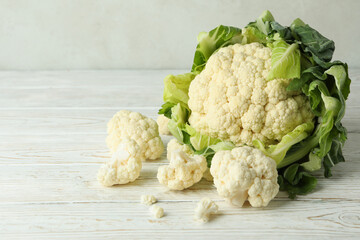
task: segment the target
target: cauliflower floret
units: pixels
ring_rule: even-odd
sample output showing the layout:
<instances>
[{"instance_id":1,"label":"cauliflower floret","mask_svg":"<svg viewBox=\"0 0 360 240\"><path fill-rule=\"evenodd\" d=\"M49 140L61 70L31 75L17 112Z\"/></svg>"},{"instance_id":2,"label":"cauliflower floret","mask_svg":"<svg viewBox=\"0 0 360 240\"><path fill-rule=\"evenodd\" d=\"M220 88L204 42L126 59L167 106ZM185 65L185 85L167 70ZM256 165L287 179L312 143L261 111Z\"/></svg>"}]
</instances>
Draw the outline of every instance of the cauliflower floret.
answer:
<instances>
[{"instance_id":1,"label":"cauliflower floret","mask_svg":"<svg viewBox=\"0 0 360 240\"><path fill-rule=\"evenodd\" d=\"M291 79L277 79L270 81L265 80L271 68L271 49L266 47L259 43L252 43L244 45L237 44L221 48L209 58L205 68L190 84L188 105L192 112L189 121L192 126L202 134L227 141L231 141L238 146L245 144L252 146L253 140L258 139L267 144L272 144L280 141L282 137L299 125L306 122L311 122L314 117L312 113L308 98L300 92L286 91Z\"/></svg>"},{"instance_id":2,"label":"cauliflower floret","mask_svg":"<svg viewBox=\"0 0 360 240\"><path fill-rule=\"evenodd\" d=\"M185 144L182 144L175 139L171 139L173 140L170 140L167 146L167 159L171 159L171 152L175 151L176 150L180 150L191 156L195 155L194 154L194 152L189 145ZM211 169L207 168L203 175L203 178L208 181L212 181L213 179L213 178L210 173L210 170Z\"/></svg>"},{"instance_id":3,"label":"cauliflower floret","mask_svg":"<svg viewBox=\"0 0 360 240\"><path fill-rule=\"evenodd\" d=\"M159 135L158 128L156 121L152 119L146 117L139 113L123 110L115 114L108 124L108 136L106 140L108 146L112 152L116 151L118 145L123 138L130 138L137 142L140 147L140 155L144 160L149 159L153 160L160 157L164 150L164 146L162 141Z\"/></svg>"},{"instance_id":4,"label":"cauliflower floret","mask_svg":"<svg viewBox=\"0 0 360 240\"><path fill-rule=\"evenodd\" d=\"M176 150L180 150L191 156L192 155L194 155L194 153L190 146L186 144L182 144L176 139L171 139L167 145L167 159L171 159L171 153Z\"/></svg>"},{"instance_id":5,"label":"cauliflower floret","mask_svg":"<svg viewBox=\"0 0 360 240\"><path fill-rule=\"evenodd\" d=\"M159 127L159 133L163 135L171 135L171 134L168 128L168 123L170 119L166 117L163 115L159 115L157 119L158 129Z\"/></svg>"},{"instance_id":6,"label":"cauliflower floret","mask_svg":"<svg viewBox=\"0 0 360 240\"><path fill-rule=\"evenodd\" d=\"M99 169L97 177L98 181L105 186L111 186L117 184L124 184L135 181L139 177L142 166L142 160L143 160L139 154L140 148L138 144L134 140L125 138L118 146L117 151L112 154L112 158Z\"/></svg>"},{"instance_id":7,"label":"cauliflower floret","mask_svg":"<svg viewBox=\"0 0 360 240\"><path fill-rule=\"evenodd\" d=\"M152 195L142 195L141 198L141 203L145 205L152 205L152 204L157 202L157 199Z\"/></svg>"},{"instance_id":8,"label":"cauliflower floret","mask_svg":"<svg viewBox=\"0 0 360 240\"><path fill-rule=\"evenodd\" d=\"M247 146L235 148L230 151L219 151L213 157L210 171L214 178L214 183L220 196L224 197L234 205L241 207L247 199L253 207L260 207L267 206L270 201L276 196L279 190L279 186L277 182L278 173L277 172L275 160L265 156L260 150Z\"/></svg>"},{"instance_id":9,"label":"cauliflower floret","mask_svg":"<svg viewBox=\"0 0 360 240\"><path fill-rule=\"evenodd\" d=\"M205 157L197 155L190 156L184 152L180 150L175 150L171 152L170 165L160 166L158 170L157 177L160 183L166 186L170 189L175 190L182 190L190 187L201 180L205 171L207 167L207 163Z\"/></svg>"},{"instance_id":10,"label":"cauliflower floret","mask_svg":"<svg viewBox=\"0 0 360 240\"><path fill-rule=\"evenodd\" d=\"M154 205L150 207L150 210L152 214L155 218L159 218L163 217L164 213L164 212L163 208L162 208L157 205Z\"/></svg>"},{"instance_id":11,"label":"cauliflower floret","mask_svg":"<svg viewBox=\"0 0 360 240\"><path fill-rule=\"evenodd\" d=\"M197 221L204 222L202 223L208 222L209 219L211 214L216 214L218 211L218 205L214 203L211 199L207 198L203 198L198 204L196 209L195 210L195 218Z\"/></svg>"}]
</instances>

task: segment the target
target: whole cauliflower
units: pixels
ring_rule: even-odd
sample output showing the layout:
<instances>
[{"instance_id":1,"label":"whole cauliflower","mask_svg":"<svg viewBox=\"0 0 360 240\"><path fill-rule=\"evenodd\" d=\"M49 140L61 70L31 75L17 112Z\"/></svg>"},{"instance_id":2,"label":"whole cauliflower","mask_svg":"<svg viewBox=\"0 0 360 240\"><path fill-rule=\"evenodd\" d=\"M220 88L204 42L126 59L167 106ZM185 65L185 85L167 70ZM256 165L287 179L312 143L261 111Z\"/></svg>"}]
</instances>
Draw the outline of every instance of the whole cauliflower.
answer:
<instances>
[{"instance_id":1,"label":"whole cauliflower","mask_svg":"<svg viewBox=\"0 0 360 240\"><path fill-rule=\"evenodd\" d=\"M276 164L274 160L266 156L259 150L248 146L247 146L239 147L232 150L217 152L213 158L210 171L214 178L214 183L220 196L224 197L234 205L241 207L247 199L253 207L262 207L267 206L270 201L276 196L279 190L279 186L277 182L278 173L276 168Z\"/></svg>"},{"instance_id":2,"label":"whole cauliflower","mask_svg":"<svg viewBox=\"0 0 360 240\"><path fill-rule=\"evenodd\" d=\"M97 177L99 182L106 186L111 186L117 184L124 184L135 181L139 177L142 166L142 158L140 154L140 148L138 144L134 140L126 138L118 145L117 152L113 153L112 158L99 169Z\"/></svg>"},{"instance_id":3,"label":"whole cauliflower","mask_svg":"<svg viewBox=\"0 0 360 240\"><path fill-rule=\"evenodd\" d=\"M209 58L205 68L191 83L189 89L189 99L188 104L192 112L189 121L192 127L203 134L226 141L231 141L237 145L245 144L252 146L253 140L258 139L267 144L273 144L281 140L284 135L291 131L297 126L303 123L312 121L314 117L307 97L299 92L286 91L291 79L277 79L270 81L265 80L271 68L271 49L259 43L251 43L245 45L237 44L221 48Z\"/></svg>"},{"instance_id":4,"label":"whole cauliflower","mask_svg":"<svg viewBox=\"0 0 360 240\"><path fill-rule=\"evenodd\" d=\"M171 135L171 134L168 128L168 123L170 119L166 117L163 115L159 115L157 119L158 129L159 127L159 133L163 135Z\"/></svg>"},{"instance_id":5,"label":"whole cauliflower","mask_svg":"<svg viewBox=\"0 0 360 240\"><path fill-rule=\"evenodd\" d=\"M112 119L108 123L108 136L106 140L111 152L115 152L119 143L120 143L123 138L130 138L134 140L139 145L140 149L140 157L145 160L148 159L156 159L160 157L164 150L164 146L162 141L159 135L158 128L156 121L145 116L139 113L123 110L115 114Z\"/></svg>"},{"instance_id":6,"label":"whole cauliflower","mask_svg":"<svg viewBox=\"0 0 360 240\"><path fill-rule=\"evenodd\" d=\"M171 152L170 165L160 166L158 170L157 177L160 183L166 186L170 189L175 190L182 190L190 187L201 180L203 174L207 168L207 163L205 157L198 155L194 155L190 156L184 152L180 150L175 150Z\"/></svg>"}]
</instances>

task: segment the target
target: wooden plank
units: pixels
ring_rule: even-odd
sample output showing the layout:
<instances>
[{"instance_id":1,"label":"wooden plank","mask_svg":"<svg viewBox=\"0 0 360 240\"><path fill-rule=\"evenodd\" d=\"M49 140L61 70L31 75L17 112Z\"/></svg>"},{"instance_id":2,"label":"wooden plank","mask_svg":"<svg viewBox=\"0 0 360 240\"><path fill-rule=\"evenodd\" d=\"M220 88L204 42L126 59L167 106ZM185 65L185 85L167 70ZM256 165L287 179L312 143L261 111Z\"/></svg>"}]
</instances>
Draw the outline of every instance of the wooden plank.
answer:
<instances>
[{"instance_id":1,"label":"wooden plank","mask_svg":"<svg viewBox=\"0 0 360 240\"><path fill-rule=\"evenodd\" d=\"M101 78L101 73L96 73L91 72L69 73L56 72L34 73L28 72L27 83L23 85L25 80L10 80L15 78L17 74L12 75L8 73L0 73L1 82L0 93L0 108L6 109L13 108L45 108L66 107L70 108L77 107L148 107L159 107L162 103L162 82L165 75L172 71L155 71L151 72L141 71L137 72L107 71L102 72L105 77ZM359 83L360 76L359 71L354 71L352 89L353 92L360 92L360 87ZM360 106L360 98L354 95L350 95L353 106ZM27 76L19 74L24 78ZM6 75L2 78L1 75Z\"/></svg>"},{"instance_id":2,"label":"wooden plank","mask_svg":"<svg viewBox=\"0 0 360 240\"><path fill-rule=\"evenodd\" d=\"M80 108L76 109L70 108L38 108L4 109L0 110L0 135L42 135L46 134L50 135L59 134L102 134L106 132L106 124L117 111L126 109L127 110L139 112L151 118L156 119L160 106L156 107L129 107L93 108ZM351 106L351 102L350 101L343 123L348 129L350 133L358 130L358 119L360 119L360 107Z\"/></svg>"},{"instance_id":3,"label":"wooden plank","mask_svg":"<svg viewBox=\"0 0 360 240\"><path fill-rule=\"evenodd\" d=\"M159 196L163 199L180 201L197 199L201 196L208 196L215 199L221 199L217 194L211 182L203 181L184 191L170 191L159 183L156 177L158 166L168 163L164 158L160 160L148 162L144 162L142 171L140 177L134 183L106 188L99 184L96 179L96 174L101 164L76 164L76 160L71 164L31 164L25 165L21 164L7 165L2 165L0 169L0 187L1 191L0 202L38 202L67 201L136 201L142 194L153 193ZM318 180L318 186L315 192L305 196L299 197L299 199L326 199L330 198L334 199L355 200L360 200L359 188L358 184L353 184L360 181L358 162L346 162L338 165L334 167L333 176L331 179L325 179L320 171L316 173ZM281 199L287 199L286 194L282 193L278 196Z\"/></svg>"},{"instance_id":4,"label":"wooden plank","mask_svg":"<svg viewBox=\"0 0 360 240\"><path fill-rule=\"evenodd\" d=\"M186 72L186 69L166 69L164 70L108 70L64 71L0 71L0 88L15 89L30 89L63 88L90 88L96 86L102 88L122 87L123 85L140 86L144 84L150 84L156 88L163 85L163 78L169 74L178 74Z\"/></svg>"},{"instance_id":5,"label":"wooden plank","mask_svg":"<svg viewBox=\"0 0 360 240\"><path fill-rule=\"evenodd\" d=\"M302 201L294 201L288 204L283 201L274 201L265 209L258 209L247 207L241 209L232 207L222 201L218 202L220 210L219 214L214 216L208 224L201 224L194 221L193 216L196 202L168 202L163 200L157 204L165 209L165 216L160 219L153 219L149 214L148 207L141 205L138 199L131 203L114 202L108 203L75 202L51 204L0 204L1 220L0 231L4 238L12 237L51 238L83 238L92 239L110 237L144 238L183 239L187 236L197 239L217 239L221 237L229 237L235 239L243 238L272 239L300 237L323 239L328 237L341 239L356 238L360 233L359 223L360 212L358 207L359 201L318 200Z\"/></svg>"},{"instance_id":6,"label":"wooden plank","mask_svg":"<svg viewBox=\"0 0 360 240\"><path fill-rule=\"evenodd\" d=\"M74 163L78 164L87 163L100 163L110 156L105 141L106 133L92 134L81 133L81 134L25 135L0 135L0 149L2 149L0 153L0 165L7 164L63 164ZM348 140L345 145L344 150L344 154L348 163L343 163L346 165L357 164L359 163L358 158L360 151L359 147L360 137L360 132L348 133ZM164 145L173 137L169 136L163 136Z\"/></svg>"},{"instance_id":7,"label":"wooden plank","mask_svg":"<svg viewBox=\"0 0 360 240\"><path fill-rule=\"evenodd\" d=\"M42 135L47 134L51 135L58 134L77 134L81 133L88 134L102 134L106 133L106 128L107 122L111 119L114 114L120 110L127 110L139 112L154 119L157 119L157 113L160 107L125 107L121 108L95 108L65 109L61 108L43 109L14 109L0 110L0 135Z\"/></svg>"}]
</instances>

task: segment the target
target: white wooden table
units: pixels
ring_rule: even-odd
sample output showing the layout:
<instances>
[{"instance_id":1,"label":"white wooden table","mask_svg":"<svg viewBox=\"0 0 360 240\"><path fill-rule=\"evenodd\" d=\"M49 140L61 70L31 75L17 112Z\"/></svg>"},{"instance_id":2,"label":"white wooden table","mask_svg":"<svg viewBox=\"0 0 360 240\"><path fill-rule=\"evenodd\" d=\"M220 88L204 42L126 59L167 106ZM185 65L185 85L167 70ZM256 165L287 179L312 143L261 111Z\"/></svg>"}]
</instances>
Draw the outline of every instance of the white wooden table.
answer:
<instances>
[{"instance_id":1,"label":"white wooden table","mask_svg":"<svg viewBox=\"0 0 360 240\"><path fill-rule=\"evenodd\" d=\"M212 185L203 181L184 191L168 191L157 182L156 175L157 167L165 162L165 153L159 161L145 162L139 179L130 184L111 188L102 187L96 180L96 174L99 167L109 156L105 142L107 122L117 110L126 109L137 111L154 118L162 101L162 80L165 75L183 71L88 71L66 72L0 72L0 239L103 239L107 238L126 239L184 238L207 239L245 239L249 238L266 239L289 239L304 237L318 239L338 238L360 238L360 96L360 69L352 69L350 73L353 81L346 116L343 121L349 132L349 138L344 149L346 161L334 167L332 179L324 179L321 171L316 174L320 178L315 192L292 201L282 192L264 209L246 207L239 209L230 206L221 199ZM207 224L199 224L193 221L193 210L202 196L208 196L218 202L220 213ZM165 216L157 220L150 216L148 208L140 204L140 195L153 193L165 211Z\"/></svg>"}]
</instances>

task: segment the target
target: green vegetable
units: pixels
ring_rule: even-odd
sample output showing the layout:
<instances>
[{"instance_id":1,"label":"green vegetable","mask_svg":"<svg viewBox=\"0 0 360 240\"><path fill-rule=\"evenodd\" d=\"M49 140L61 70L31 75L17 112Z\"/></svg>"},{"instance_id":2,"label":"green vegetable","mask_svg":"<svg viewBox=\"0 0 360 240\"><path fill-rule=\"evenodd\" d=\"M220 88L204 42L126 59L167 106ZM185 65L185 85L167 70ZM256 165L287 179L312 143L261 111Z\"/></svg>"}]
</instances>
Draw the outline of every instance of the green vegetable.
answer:
<instances>
[{"instance_id":1,"label":"green vegetable","mask_svg":"<svg viewBox=\"0 0 360 240\"><path fill-rule=\"evenodd\" d=\"M221 25L209 32L203 32L198 35L198 40L192 68L190 73L175 76L170 75L165 78L164 103L159 112L170 118L169 128L173 135L180 141L191 146L195 153L204 155L207 159L210 167L212 156L217 152L223 150L230 150L236 146L232 143L201 134L189 125L188 119L191 113L187 104L189 99L188 90L191 82L205 67L210 56L221 48L237 43L244 44L257 42L271 48L272 53L271 64L271 69L267 77L269 81L280 78L293 79L286 90L293 91L300 91L309 98L311 110L316 117L314 123L301 124L282 138L278 143L267 146L259 140L254 140L253 145L275 160L277 164L281 189L288 192L291 199L300 194L307 194L316 187L317 179L310 173L323 168L325 177L332 177L331 167L344 161L342 148L347 138L347 132L341 121L345 113L346 100L350 92L350 82L347 64L340 61L331 61L335 48L334 42L321 34L300 19L295 19L290 26L283 26L277 22L269 11L265 11L259 18L245 26L242 30L239 28Z\"/></svg>"}]
</instances>

